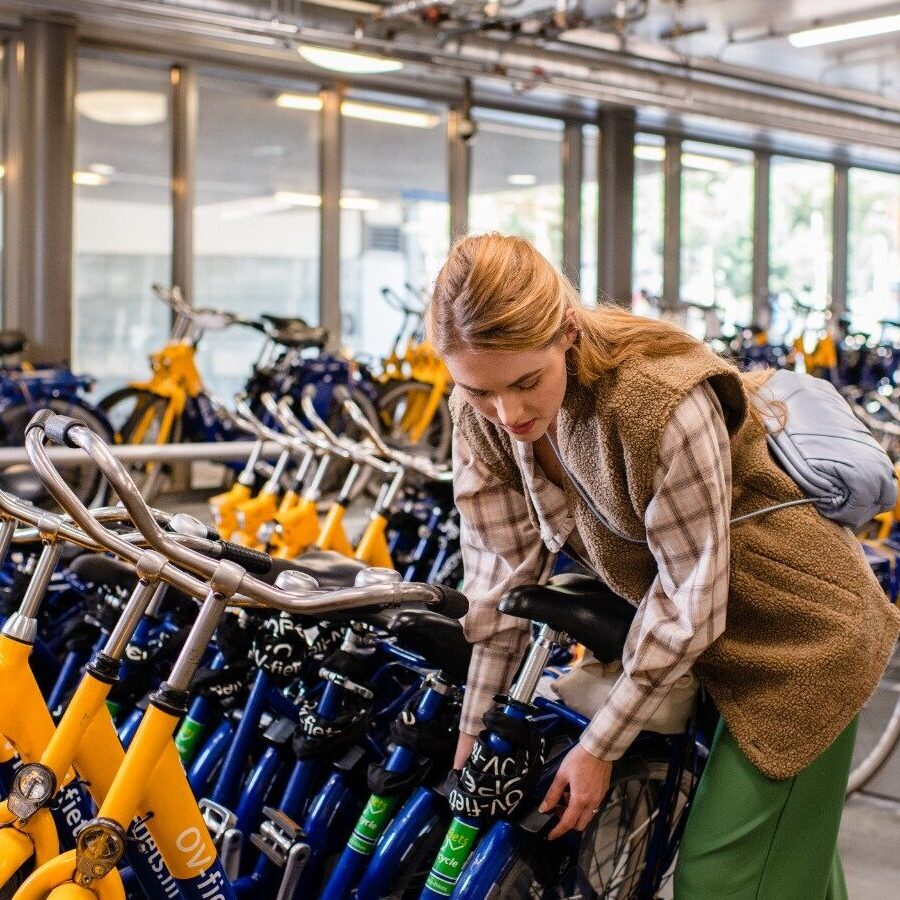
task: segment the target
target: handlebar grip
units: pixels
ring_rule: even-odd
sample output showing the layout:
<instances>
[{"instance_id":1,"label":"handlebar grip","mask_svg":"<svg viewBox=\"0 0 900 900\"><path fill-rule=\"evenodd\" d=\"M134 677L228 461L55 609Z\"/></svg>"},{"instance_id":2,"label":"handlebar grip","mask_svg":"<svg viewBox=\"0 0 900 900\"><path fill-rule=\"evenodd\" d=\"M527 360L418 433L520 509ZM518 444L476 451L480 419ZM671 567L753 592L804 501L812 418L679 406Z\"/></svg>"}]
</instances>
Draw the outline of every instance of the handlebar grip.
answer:
<instances>
[{"instance_id":1,"label":"handlebar grip","mask_svg":"<svg viewBox=\"0 0 900 900\"><path fill-rule=\"evenodd\" d=\"M220 551L220 558L231 561L241 566L249 573L259 575L265 575L269 573L273 563L272 557L267 554L247 548L243 546L226 541L219 541Z\"/></svg>"},{"instance_id":2,"label":"handlebar grip","mask_svg":"<svg viewBox=\"0 0 900 900\"><path fill-rule=\"evenodd\" d=\"M44 410L36 414L29 423L28 430L34 427L42 427L47 437L53 442L62 446L74 447L78 446L68 439L68 432L72 427L84 425L80 421L71 417L53 413L51 410Z\"/></svg>"},{"instance_id":3,"label":"handlebar grip","mask_svg":"<svg viewBox=\"0 0 900 900\"><path fill-rule=\"evenodd\" d=\"M458 591L445 585L436 585L441 595L441 599L438 605L431 607L437 612L448 617L459 619L468 613L469 603L465 595Z\"/></svg>"}]
</instances>

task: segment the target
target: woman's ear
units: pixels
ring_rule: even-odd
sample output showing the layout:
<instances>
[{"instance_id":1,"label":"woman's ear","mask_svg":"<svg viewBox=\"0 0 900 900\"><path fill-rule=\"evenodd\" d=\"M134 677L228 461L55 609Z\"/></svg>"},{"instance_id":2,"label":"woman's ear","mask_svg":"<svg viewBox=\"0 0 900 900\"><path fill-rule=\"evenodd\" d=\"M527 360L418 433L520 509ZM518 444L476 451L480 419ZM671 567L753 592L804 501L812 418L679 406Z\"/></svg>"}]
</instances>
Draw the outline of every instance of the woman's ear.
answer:
<instances>
[{"instance_id":1,"label":"woman's ear","mask_svg":"<svg viewBox=\"0 0 900 900\"><path fill-rule=\"evenodd\" d=\"M564 333L565 349L569 348L576 342L580 330L576 315L576 311L572 308L567 308L565 315L565 324Z\"/></svg>"}]
</instances>

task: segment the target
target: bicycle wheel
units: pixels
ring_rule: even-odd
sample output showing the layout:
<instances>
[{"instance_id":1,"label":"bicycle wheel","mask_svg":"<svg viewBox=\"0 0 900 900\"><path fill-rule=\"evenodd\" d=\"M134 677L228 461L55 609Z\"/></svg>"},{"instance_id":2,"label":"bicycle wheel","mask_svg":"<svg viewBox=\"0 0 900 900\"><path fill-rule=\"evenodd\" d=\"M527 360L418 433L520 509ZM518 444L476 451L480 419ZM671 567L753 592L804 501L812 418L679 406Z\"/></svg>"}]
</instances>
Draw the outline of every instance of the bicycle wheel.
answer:
<instances>
[{"instance_id":1,"label":"bicycle wheel","mask_svg":"<svg viewBox=\"0 0 900 900\"><path fill-rule=\"evenodd\" d=\"M99 403L106 414L113 429L113 438L116 444L157 444L160 427L168 405L168 399L138 388L126 387L112 392ZM164 487L164 481L171 469L165 465L136 462L128 465L127 469L148 502ZM181 438L181 418L175 420L166 443L179 443Z\"/></svg>"},{"instance_id":2,"label":"bicycle wheel","mask_svg":"<svg viewBox=\"0 0 900 900\"><path fill-rule=\"evenodd\" d=\"M871 784L891 758L900 740L900 646L899 644L885 673L875 691L861 711L854 755L847 787L847 795L863 789Z\"/></svg>"},{"instance_id":3,"label":"bicycle wheel","mask_svg":"<svg viewBox=\"0 0 900 900\"><path fill-rule=\"evenodd\" d=\"M674 860L648 859L650 837L658 814L658 804L669 770L669 760L662 754L657 758L645 757L622 761L614 770L607 802L582 835L578 855L566 854L561 847L540 839L527 843L521 854L514 859L488 893L487 900L499 900L510 897L591 900L598 897L613 900L644 900L639 891L641 879L648 864L654 868L651 889L646 898L655 897L661 886L670 879L674 871ZM680 836L696 781L690 773L685 772L667 825L668 837Z\"/></svg>"},{"instance_id":4,"label":"bicycle wheel","mask_svg":"<svg viewBox=\"0 0 900 900\"><path fill-rule=\"evenodd\" d=\"M4 467L0 472L0 488L18 497L46 509L58 508L36 473L26 464ZM63 466L66 482L82 502L89 505L95 500L100 484L100 471L91 461L86 461ZM10 407L0 413L0 445L10 447L23 447L25 430L35 411L34 407L23 404ZM79 421L106 440L110 439L109 429L102 418L80 403L75 403L60 397L39 400L39 405Z\"/></svg>"},{"instance_id":5,"label":"bicycle wheel","mask_svg":"<svg viewBox=\"0 0 900 900\"><path fill-rule=\"evenodd\" d=\"M431 396L432 386L424 383L410 380L388 384L379 398L379 411L382 430L388 443L398 449L424 453L434 462L441 463L449 459L452 436L452 421L446 396L441 396L434 414L418 441L410 434Z\"/></svg>"}]
</instances>

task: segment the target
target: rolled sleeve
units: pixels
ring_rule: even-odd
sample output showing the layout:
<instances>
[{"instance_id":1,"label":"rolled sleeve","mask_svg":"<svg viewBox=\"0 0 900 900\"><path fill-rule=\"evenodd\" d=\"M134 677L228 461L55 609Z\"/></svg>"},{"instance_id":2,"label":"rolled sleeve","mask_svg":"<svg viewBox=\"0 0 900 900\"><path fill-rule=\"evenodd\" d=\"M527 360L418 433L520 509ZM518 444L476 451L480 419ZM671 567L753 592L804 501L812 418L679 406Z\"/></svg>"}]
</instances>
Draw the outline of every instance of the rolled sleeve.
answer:
<instances>
[{"instance_id":1,"label":"rolled sleeve","mask_svg":"<svg viewBox=\"0 0 900 900\"><path fill-rule=\"evenodd\" d=\"M499 613L497 605L507 591L518 585L540 583L545 580L554 558L545 546L530 519L525 497L492 475L472 451L458 430L454 432L453 451L454 494L461 521L460 541L464 572L462 591L469 600L469 611L462 621L466 639L475 644L469 669L460 727L463 732L476 735L482 728L481 717L492 704L494 695L507 689L520 663L529 639L530 625L528 621Z\"/></svg>"}]
</instances>

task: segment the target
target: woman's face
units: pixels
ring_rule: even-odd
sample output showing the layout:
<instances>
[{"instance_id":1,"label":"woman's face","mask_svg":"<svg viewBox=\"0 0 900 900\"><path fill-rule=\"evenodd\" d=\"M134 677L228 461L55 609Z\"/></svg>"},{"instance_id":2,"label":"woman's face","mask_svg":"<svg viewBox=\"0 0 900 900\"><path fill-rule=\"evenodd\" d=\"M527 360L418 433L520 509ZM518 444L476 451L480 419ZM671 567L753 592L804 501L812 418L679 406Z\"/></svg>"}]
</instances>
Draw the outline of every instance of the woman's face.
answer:
<instances>
[{"instance_id":1,"label":"woman's face","mask_svg":"<svg viewBox=\"0 0 900 900\"><path fill-rule=\"evenodd\" d=\"M534 351L477 351L462 349L447 357L445 361L456 385L476 411L507 431L516 440L533 442L542 437L555 420L564 398L567 383L566 352L573 340L567 335L546 349Z\"/></svg>"}]
</instances>

